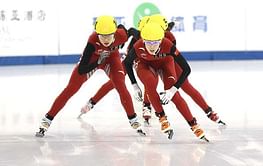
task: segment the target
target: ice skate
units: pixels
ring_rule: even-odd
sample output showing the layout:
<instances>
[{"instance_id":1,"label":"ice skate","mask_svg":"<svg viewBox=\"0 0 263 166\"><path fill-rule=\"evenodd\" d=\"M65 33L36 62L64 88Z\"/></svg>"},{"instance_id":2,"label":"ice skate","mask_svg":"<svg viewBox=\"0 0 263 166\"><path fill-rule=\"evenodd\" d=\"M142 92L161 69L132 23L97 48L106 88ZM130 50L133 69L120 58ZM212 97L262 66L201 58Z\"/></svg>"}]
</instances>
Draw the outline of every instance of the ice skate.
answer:
<instances>
[{"instance_id":1,"label":"ice skate","mask_svg":"<svg viewBox=\"0 0 263 166\"><path fill-rule=\"evenodd\" d=\"M47 131L50 126L52 121L45 117L43 118L42 118L39 129L39 132L36 132L35 136L38 137L43 137L44 136L46 131Z\"/></svg>"},{"instance_id":2,"label":"ice skate","mask_svg":"<svg viewBox=\"0 0 263 166\"><path fill-rule=\"evenodd\" d=\"M207 110L209 110L207 114L207 117L211 120L217 123L222 125L226 125L226 123L224 123L214 111L212 111L212 110L209 106L209 109Z\"/></svg>"},{"instance_id":3,"label":"ice skate","mask_svg":"<svg viewBox=\"0 0 263 166\"><path fill-rule=\"evenodd\" d=\"M195 126L194 124L191 128L191 129L194 133L196 136L197 137L200 139L205 140L203 141L209 142L209 141L205 136L204 132L197 123Z\"/></svg>"},{"instance_id":4,"label":"ice skate","mask_svg":"<svg viewBox=\"0 0 263 166\"><path fill-rule=\"evenodd\" d=\"M139 118L135 117L129 120L129 122L130 124L133 129L136 129L137 133L142 136L146 136L146 134L142 129L141 125L138 121L138 119Z\"/></svg>"},{"instance_id":5,"label":"ice skate","mask_svg":"<svg viewBox=\"0 0 263 166\"><path fill-rule=\"evenodd\" d=\"M151 118L151 107L149 106L144 106L143 109L142 114L144 119L144 123L146 126L150 126L150 122L149 121Z\"/></svg>"},{"instance_id":6,"label":"ice skate","mask_svg":"<svg viewBox=\"0 0 263 166\"><path fill-rule=\"evenodd\" d=\"M168 134L168 139L172 139L174 133L172 128L170 127L170 123L168 121L166 116L162 116L162 118L161 116L159 120L161 124L161 131L164 133Z\"/></svg>"},{"instance_id":7,"label":"ice skate","mask_svg":"<svg viewBox=\"0 0 263 166\"><path fill-rule=\"evenodd\" d=\"M87 113L89 111L94 107L94 104L92 100L90 99L81 109L80 116L79 114L78 119L80 119L82 115Z\"/></svg>"}]
</instances>

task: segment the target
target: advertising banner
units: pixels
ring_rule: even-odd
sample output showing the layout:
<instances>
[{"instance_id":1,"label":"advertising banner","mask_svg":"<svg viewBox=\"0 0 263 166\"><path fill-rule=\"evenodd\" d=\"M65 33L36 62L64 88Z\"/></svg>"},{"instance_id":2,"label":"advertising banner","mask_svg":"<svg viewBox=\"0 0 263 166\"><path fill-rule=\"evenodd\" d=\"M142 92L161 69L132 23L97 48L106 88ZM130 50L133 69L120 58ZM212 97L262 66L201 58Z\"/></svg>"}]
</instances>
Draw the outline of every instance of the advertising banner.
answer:
<instances>
[{"instance_id":1,"label":"advertising banner","mask_svg":"<svg viewBox=\"0 0 263 166\"><path fill-rule=\"evenodd\" d=\"M186 0L182 1L176 0L169 0L163 1L157 0L141 1L143 0L129 1L114 0L110 1L104 0L97 1L75 0L69 0L65 1L59 0L2 0L0 8L0 56L55 55L80 54L83 50L90 34L93 30L93 24L97 16L104 15L111 15L115 17L118 23L123 24L127 27L136 27L140 18L146 15L160 13L166 16L169 22L174 20L175 26L172 30L177 40L177 47L182 51L246 51L263 50L263 23L260 18L263 14L263 10L260 9L260 1L236 0L218 0L214 1L208 0Z\"/></svg>"}]
</instances>

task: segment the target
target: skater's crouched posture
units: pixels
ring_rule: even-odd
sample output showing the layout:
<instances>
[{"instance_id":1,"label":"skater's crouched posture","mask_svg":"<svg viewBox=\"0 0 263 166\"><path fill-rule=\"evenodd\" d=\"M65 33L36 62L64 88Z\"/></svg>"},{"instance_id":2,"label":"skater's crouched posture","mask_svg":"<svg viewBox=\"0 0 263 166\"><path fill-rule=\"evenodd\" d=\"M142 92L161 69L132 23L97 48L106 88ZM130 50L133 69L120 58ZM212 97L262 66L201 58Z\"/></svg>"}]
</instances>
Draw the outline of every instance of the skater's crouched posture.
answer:
<instances>
[{"instance_id":1,"label":"skater's crouched posture","mask_svg":"<svg viewBox=\"0 0 263 166\"><path fill-rule=\"evenodd\" d=\"M126 87L125 82L125 76L123 67L120 58L118 49L127 41L128 37L127 31L124 26L121 25L117 27L116 22L112 16L101 16L97 18L94 26L96 30L89 36L88 42L80 59L80 62L76 66L73 71L67 86L62 92L56 99L53 104L51 108L42 120L40 127L39 126L40 131L36 133L36 136L44 136L44 134L50 126L51 122L57 114L64 106L67 102L80 88L82 84L90 78L97 69L101 69L105 71L118 93L119 94L122 105L124 108L128 117L130 124L139 134L145 135L141 128L141 124L139 123L133 106L132 99Z\"/></svg>"},{"instance_id":2,"label":"skater's crouched posture","mask_svg":"<svg viewBox=\"0 0 263 166\"><path fill-rule=\"evenodd\" d=\"M222 125L226 125L219 117L216 112L212 110L212 109L207 103L199 91L192 85L188 79L187 77L182 84L181 87L181 88L186 94L190 96L197 105L202 109L209 119L217 123ZM165 31L165 38L169 39L175 46L176 44L176 40L175 36L171 33L171 26L169 26L167 19L162 15L158 14L154 14L156 15L152 15L149 19L148 22L155 22L162 26L162 27ZM178 78L180 78L181 75L185 75L185 71L186 72L188 71L183 69L182 68L176 61L175 63L175 71ZM175 53L177 57L183 57L183 56L177 48L176 49ZM164 101L163 104L167 104L168 103Z\"/></svg>"},{"instance_id":3,"label":"skater's crouched posture","mask_svg":"<svg viewBox=\"0 0 263 166\"><path fill-rule=\"evenodd\" d=\"M127 73L130 79L132 84L136 84L137 82L132 69L133 63L135 62L136 71L139 78L144 85L145 91L151 103L155 110L161 124L161 131L168 134L168 138L171 139L173 135L173 130L170 126L161 103L159 94L157 92L158 78L159 74L163 80L165 92L162 99L166 101L170 101L171 100L175 103L177 107L189 124L197 137L201 138L205 138L205 135L203 131L199 126L196 121L196 120L192 115L186 103L177 91L190 73L190 69L187 63L183 57L177 57L175 53L176 49L175 45L170 41L164 37L164 30L159 24L155 23L147 23L143 28L141 32L141 39L136 42L133 47L129 52L127 57L124 61L126 68ZM178 62L182 69L189 70L185 75L181 75L178 80L174 68L174 61Z\"/></svg>"}]
</instances>

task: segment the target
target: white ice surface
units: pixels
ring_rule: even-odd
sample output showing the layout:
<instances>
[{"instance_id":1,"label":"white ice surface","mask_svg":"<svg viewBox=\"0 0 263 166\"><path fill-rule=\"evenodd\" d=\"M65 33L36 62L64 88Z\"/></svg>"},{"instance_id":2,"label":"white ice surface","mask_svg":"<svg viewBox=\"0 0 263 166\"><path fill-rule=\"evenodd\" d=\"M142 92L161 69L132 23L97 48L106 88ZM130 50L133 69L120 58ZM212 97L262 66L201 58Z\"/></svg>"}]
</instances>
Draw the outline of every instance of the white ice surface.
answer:
<instances>
[{"instance_id":1,"label":"white ice surface","mask_svg":"<svg viewBox=\"0 0 263 166\"><path fill-rule=\"evenodd\" d=\"M37 165L62 166L144 166L245 166L263 166L263 160L263 96L263 61L191 61L192 72L189 80L201 93L210 105L227 124L227 128L222 128L209 120L198 106L187 96L182 92L193 114L197 118L200 125L205 131L210 143L206 143L196 138L191 131L185 121L172 103L165 107L170 122L175 131L174 139L169 140L160 131L160 126L156 117L152 118L152 127L145 127L147 137L141 137L130 127L124 111L120 103L117 92L113 90L98 103L92 111L83 116L82 120L76 119L82 106L98 89L107 79L104 73L99 71L83 85L79 92L74 95L53 121L49 130L44 138L35 138L35 133L38 129L40 120L49 109L54 100L67 84L74 64L66 65L52 65L14 66L0 67L0 166L33 166ZM135 101L134 102L137 113L141 118L141 104ZM126 81L128 88L132 94L132 88L126 76ZM162 88L161 83L158 88Z\"/></svg>"}]
</instances>

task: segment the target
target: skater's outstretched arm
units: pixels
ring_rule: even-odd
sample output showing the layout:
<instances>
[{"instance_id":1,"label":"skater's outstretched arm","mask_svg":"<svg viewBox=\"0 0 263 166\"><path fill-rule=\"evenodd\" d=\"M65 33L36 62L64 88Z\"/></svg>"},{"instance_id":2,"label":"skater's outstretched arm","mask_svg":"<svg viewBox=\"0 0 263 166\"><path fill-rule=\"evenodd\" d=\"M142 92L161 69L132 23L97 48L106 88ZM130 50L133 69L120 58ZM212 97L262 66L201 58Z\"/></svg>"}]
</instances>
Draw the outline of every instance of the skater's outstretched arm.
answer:
<instances>
[{"instance_id":1,"label":"skater's outstretched arm","mask_svg":"<svg viewBox=\"0 0 263 166\"><path fill-rule=\"evenodd\" d=\"M137 83L133 70L133 63L137 56L135 52L135 49L133 48L131 49L130 49L127 56L123 62L125 67L130 80L132 84L136 84Z\"/></svg>"},{"instance_id":2,"label":"skater's outstretched arm","mask_svg":"<svg viewBox=\"0 0 263 166\"><path fill-rule=\"evenodd\" d=\"M176 48L174 44L171 49L170 53L174 58L175 63L176 63L181 67L182 71L182 72L177 81L171 88L165 91L165 93L160 92L160 96L162 104L168 104L169 102L173 97L178 90L182 85L189 75L191 71L191 69L189 65L185 59L181 54L176 54Z\"/></svg>"},{"instance_id":3,"label":"skater's outstretched arm","mask_svg":"<svg viewBox=\"0 0 263 166\"><path fill-rule=\"evenodd\" d=\"M144 100L142 98L142 92L140 88L137 83L133 70L133 63L137 56L135 52L135 50L133 47L128 53L128 54L124 61L124 65L125 67L130 80L131 80L131 82L133 86L134 92L134 96L136 100L140 101Z\"/></svg>"},{"instance_id":4,"label":"skater's outstretched arm","mask_svg":"<svg viewBox=\"0 0 263 166\"><path fill-rule=\"evenodd\" d=\"M174 45L171 50L171 52L174 52L174 57L173 55L175 63L177 63L180 67L182 69L182 73L181 74L178 78L177 81L174 86L175 86L178 90L187 78L191 72L191 70L190 66L186 60L180 53L176 55L175 52L176 48Z\"/></svg>"},{"instance_id":5,"label":"skater's outstretched arm","mask_svg":"<svg viewBox=\"0 0 263 166\"><path fill-rule=\"evenodd\" d=\"M87 43L86 47L85 48L79 64L78 69L79 74L85 74L91 71L97 67L98 66L97 62L89 63L90 61L90 59L92 55L95 50L95 48L92 43Z\"/></svg>"}]
</instances>

